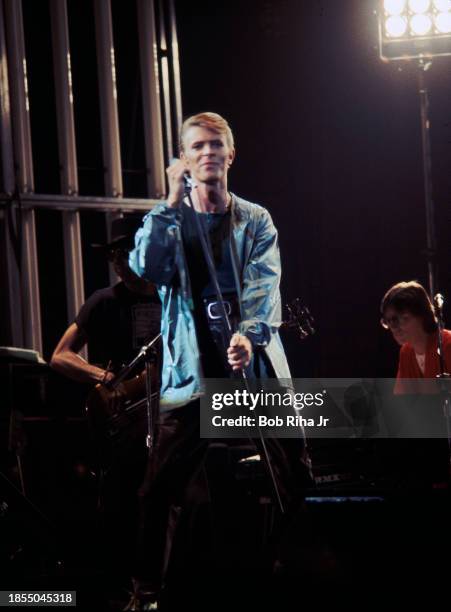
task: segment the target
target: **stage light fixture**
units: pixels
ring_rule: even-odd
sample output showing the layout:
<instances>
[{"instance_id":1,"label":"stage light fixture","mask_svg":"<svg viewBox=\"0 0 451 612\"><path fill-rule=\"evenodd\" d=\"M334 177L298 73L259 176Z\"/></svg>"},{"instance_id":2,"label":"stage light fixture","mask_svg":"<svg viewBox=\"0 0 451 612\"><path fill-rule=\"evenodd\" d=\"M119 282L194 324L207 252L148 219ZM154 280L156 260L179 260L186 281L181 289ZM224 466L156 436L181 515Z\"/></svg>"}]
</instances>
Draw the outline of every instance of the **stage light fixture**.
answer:
<instances>
[{"instance_id":1,"label":"stage light fixture","mask_svg":"<svg viewBox=\"0 0 451 612\"><path fill-rule=\"evenodd\" d=\"M420 102L423 168L427 247L425 251L428 269L429 291L431 298L435 295L437 244L435 228L435 207L433 199L429 107L429 95L427 86L426 73L431 67L433 58L441 56L451 56L451 0L378 0L379 51L381 59L389 62L399 60L416 60L418 71L418 91Z\"/></svg>"},{"instance_id":2,"label":"stage light fixture","mask_svg":"<svg viewBox=\"0 0 451 612\"><path fill-rule=\"evenodd\" d=\"M431 4L430 0L409 0L408 5L411 12L415 14L420 14L424 13L430 9L430 4Z\"/></svg>"},{"instance_id":3,"label":"stage light fixture","mask_svg":"<svg viewBox=\"0 0 451 612\"><path fill-rule=\"evenodd\" d=\"M424 36L428 34L431 30L432 26L432 22L431 18L427 15L421 14L416 14L411 17L410 22L410 28L413 35L420 36Z\"/></svg>"},{"instance_id":4,"label":"stage light fixture","mask_svg":"<svg viewBox=\"0 0 451 612\"><path fill-rule=\"evenodd\" d=\"M396 16L401 14L405 8L406 0L384 0L384 9L387 15Z\"/></svg>"},{"instance_id":5,"label":"stage light fixture","mask_svg":"<svg viewBox=\"0 0 451 612\"><path fill-rule=\"evenodd\" d=\"M451 11L451 0L433 0L433 4L435 9L440 12L444 12Z\"/></svg>"},{"instance_id":6,"label":"stage light fixture","mask_svg":"<svg viewBox=\"0 0 451 612\"><path fill-rule=\"evenodd\" d=\"M451 0L378 0L379 42L379 51L381 59L387 62L399 60L416 60L418 68L418 93L420 101L422 155L423 161L424 199L426 215L426 231L427 247L425 251L428 269L429 291L431 298L435 295L436 275L437 241L435 229L435 209L432 185L432 166L429 109L429 94L427 85L426 74L430 68L434 57L451 56Z\"/></svg>"},{"instance_id":7,"label":"stage light fixture","mask_svg":"<svg viewBox=\"0 0 451 612\"><path fill-rule=\"evenodd\" d=\"M451 55L451 0L379 0L379 45L381 58L388 61L394 60L427 59L438 56Z\"/></svg>"},{"instance_id":8,"label":"stage light fixture","mask_svg":"<svg viewBox=\"0 0 451 612\"><path fill-rule=\"evenodd\" d=\"M447 34L451 34L451 12L443 12L438 14L435 18L435 27L439 33Z\"/></svg>"},{"instance_id":9,"label":"stage light fixture","mask_svg":"<svg viewBox=\"0 0 451 612\"><path fill-rule=\"evenodd\" d=\"M395 38L397 38L403 35L407 29L407 21L404 17L398 16L390 16L387 20L385 24L386 31L388 36Z\"/></svg>"}]
</instances>

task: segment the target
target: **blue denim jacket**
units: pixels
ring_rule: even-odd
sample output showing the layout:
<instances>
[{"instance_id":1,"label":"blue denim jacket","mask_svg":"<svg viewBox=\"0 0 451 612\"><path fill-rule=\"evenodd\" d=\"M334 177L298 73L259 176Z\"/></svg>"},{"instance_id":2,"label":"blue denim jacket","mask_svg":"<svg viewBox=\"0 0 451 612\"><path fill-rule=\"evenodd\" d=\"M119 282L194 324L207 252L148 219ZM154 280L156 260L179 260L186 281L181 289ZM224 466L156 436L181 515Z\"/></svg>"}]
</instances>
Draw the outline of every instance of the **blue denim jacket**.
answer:
<instances>
[{"instance_id":1,"label":"blue denim jacket","mask_svg":"<svg viewBox=\"0 0 451 612\"><path fill-rule=\"evenodd\" d=\"M144 218L144 226L138 230L135 239L135 248L130 254L130 266L134 272L157 285L162 304L163 365L162 369L161 410L179 407L202 395L201 378L202 374L192 309L190 282L184 254L181 235L182 211L159 203ZM256 352L264 349L278 379L290 379L290 372L278 331L281 321L281 303L279 287L281 271L277 231L267 210L232 194L230 244L237 294L240 302L241 320L239 331L250 339Z\"/></svg>"}]
</instances>

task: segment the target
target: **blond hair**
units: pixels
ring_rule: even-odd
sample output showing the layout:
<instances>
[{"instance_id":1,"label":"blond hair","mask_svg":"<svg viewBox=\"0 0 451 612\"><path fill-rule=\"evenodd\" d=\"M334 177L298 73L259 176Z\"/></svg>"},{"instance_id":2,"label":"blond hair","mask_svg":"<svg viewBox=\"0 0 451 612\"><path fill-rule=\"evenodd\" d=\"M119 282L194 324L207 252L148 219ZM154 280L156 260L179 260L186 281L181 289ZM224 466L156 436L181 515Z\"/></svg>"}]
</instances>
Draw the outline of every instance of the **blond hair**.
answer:
<instances>
[{"instance_id":1,"label":"blond hair","mask_svg":"<svg viewBox=\"0 0 451 612\"><path fill-rule=\"evenodd\" d=\"M225 136L227 144L232 150L234 147L234 138L230 127L227 121L223 117L216 113L210 112L203 112L189 117L183 122L180 133L180 139L179 144L180 152L184 151L184 145L183 140L187 130L191 127L202 127Z\"/></svg>"}]
</instances>

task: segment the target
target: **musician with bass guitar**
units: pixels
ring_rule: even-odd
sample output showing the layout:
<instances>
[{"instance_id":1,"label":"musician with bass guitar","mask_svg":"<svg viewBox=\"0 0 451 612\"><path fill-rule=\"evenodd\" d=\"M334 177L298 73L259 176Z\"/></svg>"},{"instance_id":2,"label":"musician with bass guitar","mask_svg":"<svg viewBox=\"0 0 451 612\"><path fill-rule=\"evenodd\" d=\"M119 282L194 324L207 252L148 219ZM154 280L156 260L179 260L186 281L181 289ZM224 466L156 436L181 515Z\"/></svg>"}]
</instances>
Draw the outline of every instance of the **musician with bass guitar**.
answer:
<instances>
[{"instance_id":1,"label":"musician with bass guitar","mask_svg":"<svg viewBox=\"0 0 451 612\"><path fill-rule=\"evenodd\" d=\"M115 285L95 291L87 300L56 346L50 364L54 370L82 384L93 385L87 400L87 414L94 436L94 446L98 456L97 472L99 476L99 506L103 520L104 531L103 552L114 573L124 578L129 576L136 536L136 530L139 510L137 492L143 478L147 458L146 439L146 389L144 372L132 371L129 378L116 385L114 380L122 367L133 359L141 348L160 332L161 304L154 285L133 273L128 264L128 255L133 246L133 239L140 220L129 216L113 220L110 241L92 246L111 263L120 281ZM157 392L159 384L158 364L153 365L153 387ZM88 361L79 353L86 345L88 349Z\"/></svg>"}]
</instances>

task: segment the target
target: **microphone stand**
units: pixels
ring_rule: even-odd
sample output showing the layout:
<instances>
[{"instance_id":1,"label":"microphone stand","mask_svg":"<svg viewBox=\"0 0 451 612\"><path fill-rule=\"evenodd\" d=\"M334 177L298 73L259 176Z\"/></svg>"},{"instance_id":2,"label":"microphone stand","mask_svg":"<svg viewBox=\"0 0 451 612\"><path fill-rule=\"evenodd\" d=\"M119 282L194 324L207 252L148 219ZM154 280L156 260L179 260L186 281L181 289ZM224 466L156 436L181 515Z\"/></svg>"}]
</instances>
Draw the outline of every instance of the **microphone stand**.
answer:
<instances>
[{"instance_id":1,"label":"microphone stand","mask_svg":"<svg viewBox=\"0 0 451 612\"><path fill-rule=\"evenodd\" d=\"M106 385L109 388L114 390L128 375L136 366L145 361L146 375L146 408L147 426L146 445L150 455L154 447L155 439L155 430L157 402L152 402L152 367L158 360L157 342L161 337L161 332L148 343L141 348L135 358L121 370L119 374L111 382Z\"/></svg>"},{"instance_id":2,"label":"microphone stand","mask_svg":"<svg viewBox=\"0 0 451 612\"><path fill-rule=\"evenodd\" d=\"M437 376L440 382L440 391L442 398L442 407L447 429L449 470L448 474L451 479L451 401L450 388L451 374L445 371L445 364L443 352L443 334L444 326L443 309L444 299L441 294L436 294L434 298L435 309L438 323L438 342L437 349L439 357L439 366L440 372Z\"/></svg>"},{"instance_id":3,"label":"microphone stand","mask_svg":"<svg viewBox=\"0 0 451 612\"><path fill-rule=\"evenodd\" d=\"M223 297L220 289L208 234L204 232L198 213L195 209L191 195L193 184L191 178L185 175L184 179L185 185L185 196L187 197L194 216L196 229L202 248L204 256L215 291L226 339L229 343L233 333L232 327L225 306ZM264 459L281 513L285 513L284 507L267 447L261 428L257 424L258 438L261 446ZM245 371L241 368L240 373L240 377L248 391L250 391L249 385Z\"/></svg>"}]
</instances>

